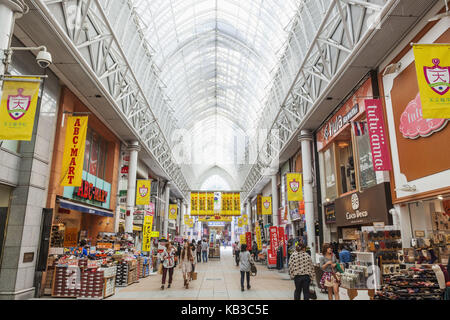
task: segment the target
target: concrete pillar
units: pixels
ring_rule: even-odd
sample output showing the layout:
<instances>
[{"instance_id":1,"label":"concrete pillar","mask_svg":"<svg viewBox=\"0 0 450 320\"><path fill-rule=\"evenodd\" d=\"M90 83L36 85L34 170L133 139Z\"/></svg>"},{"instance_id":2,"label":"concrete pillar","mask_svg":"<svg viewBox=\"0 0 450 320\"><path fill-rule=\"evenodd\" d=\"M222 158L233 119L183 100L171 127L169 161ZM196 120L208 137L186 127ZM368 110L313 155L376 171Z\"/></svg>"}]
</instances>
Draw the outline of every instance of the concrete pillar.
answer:
<instances>
[{"instance_id":1,"label":"concrete pillar","mask_svg":"<svg viewBox=\"0 0 450 320\"><path fill-rule=\"evenodd\" d=\"M163 236L165 236L167 240L168 238L168 229L169 215L170 195L170 190L169 181L166 185L164 197L165 201L164 213L163 226Z\"/></svg>"},{"instance_id":2,"label":"concrete pillar","mask_svg":"<svg viewBox=\"0 0 450 320\"><path fill-rule=\"evenodd\" d=\"M0 56L3 61L3 50L8 49L10 46L11 41L14 28L15 19L21 16L21 14L23 11L21 7L11 1L7 0L0 0L0 49L1 51ZM0 75L3 75L5 71L3 66L0 70Z\"/></svg>"},{"instance_id":3,"label":"concrete pillar","mask_svg":"<svg viewBox=\"0 0 450 320\"><path fill-rule=\"evenodd\" d=\"M312 150L311 146L312 136L311 132L307 130L302 130L299 137L299 141L301 142L302 162L303 173L304 193L303 197L305 204L305 213L307 232L307 243L311 250L312 257L312 261L316 261L315 255L316 251L316 237L315 232L314 209L313 189L312 182L313 184L312 173L313 169L312 162Z\"/></svg>"},{"instance_id":4,"label":"concrete pillar","mask_svg":"<svg viewBox=\"0 0 450 320\"><path fill-rule=\"evenodd\" d=\"M251 203L250 199L248 199L246 205L246 214L248 218L247 224L246 229L247 227L247 232L251 232L252 227L251 216Z\"/></svg>"},{"instance_id":5,"label":"concrete pillar","mask_svg":"<svg viewBox=\"0 0 450 320\"><path fill-rule=\"evenodd\" d=\"M128 175L127 198L127 214L125 218L125 233L133 233L133 218L135 207L136 182L136 178L138 157L138 152L141 150L137 141L132 141L129 145L128 150L130 153L129 168Z\"/></svg>"},{"instance_id":6,"label":"concrete pillar","mask_svg":"<svg viewBox=\"0 0 450 320\"><path fill-rule=\"evenodd\" d=\"M278 199L277 177L277 175L275 174L271 176L272 198L272 210L273 226L277 226L279 225L278 216L278 210L279 206Z\"/></svg>"},{"instance_id":7,"label":"concrete pillar","mask_svg":"<svg viewBox=\"0 0 450 320\"><path fill-rule=\"evenodd\" d=\"M180 216L180 236L185 237L185 228L184 217L186 213L186 208L185 201L183 200L181 201Z\"/></svg>"}]
</instances>

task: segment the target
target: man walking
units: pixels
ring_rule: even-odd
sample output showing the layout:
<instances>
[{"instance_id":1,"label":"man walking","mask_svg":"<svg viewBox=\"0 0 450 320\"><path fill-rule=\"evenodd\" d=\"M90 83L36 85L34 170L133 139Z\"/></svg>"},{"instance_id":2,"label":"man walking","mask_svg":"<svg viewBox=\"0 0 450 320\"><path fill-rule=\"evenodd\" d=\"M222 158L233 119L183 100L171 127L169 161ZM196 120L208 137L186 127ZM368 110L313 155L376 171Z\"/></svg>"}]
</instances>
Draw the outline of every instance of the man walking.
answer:
<instances>
[{"instance_id":1,"label":"man walking","mask_svg":"<svg viewBox=\"0 0 450 320\"><path fill-rule=\"evenodd\" d=\"M208 242L204 239L203 238L202 249L202 254L203 262L207 262L208 260L208 251L209 247Z\"/></svg>"},{"instance_id":2,"label":"man walking","mask_svg":"<svg viewBox=\"0 0 450 320\"><path fill-rule=\"evenodd\" d=\"M290 256L289 267L290 274L294 279L295 285L294 300L300 300L301 294L303 290L304 300L309 300L309 287L311 282L314 278L314 269L311 257L306 252L306 248L304 244L300 244L296 246L294 253Z\"/></svg>"}]
</instances>

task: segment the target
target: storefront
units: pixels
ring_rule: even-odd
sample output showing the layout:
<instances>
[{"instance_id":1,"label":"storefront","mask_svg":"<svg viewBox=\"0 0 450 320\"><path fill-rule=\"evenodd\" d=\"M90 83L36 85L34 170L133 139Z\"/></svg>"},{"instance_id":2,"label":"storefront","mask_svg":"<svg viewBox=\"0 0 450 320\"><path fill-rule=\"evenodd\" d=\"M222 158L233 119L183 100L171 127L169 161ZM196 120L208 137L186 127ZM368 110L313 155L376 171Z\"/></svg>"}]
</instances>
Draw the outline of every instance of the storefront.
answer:
<instances>
[{"instance_id":1,"label":"storefront","mask_svg":"<svg viewBox=\"0 0 450 320\"><path fill-rule=\"evenodd\" d=\"M422 262L447 264L450 251L450 210L450 126L448 119L423 119L422 114L422 104L419 91L414 52L410 43L430 44L435 43L450 43L450 32L448 28L448 20L443 19L436 22L423 22L421 31L409 35L405 40L382 65L383 69L380 68L380 76L385 98L385 105L389 127L389 135L393 166L392 185L392 195L396 219L401 228L403 237L403 247L411 250L407 255L412 262ZM439 97L450 104L450 92L448 91ZM398 70L391 72L385 72L385 66L398 66ZM432 68L434 56L430 56L429 63Z\"/></svg>"},{"instance_id":2,"label":"storefront","mask_svg":"<svg viewBox=\"0 0 450 320\"><path fill-rule=\"evenodd\" d=\"M320 179L321 183L322 207L324 235L324 242L335 244L346 241L351 242L356 238L354 230L361 230L361 226L379 222L388 223L389 211L391 204L390 195L382 191L389 179L385 179L386 173L374 171L365 108L365 99L372 98L376 94L373 83L376 82L375 74L371 71L360 83L351 95L319 129L316 133L317 148L319 155ZM365 208L366 217L360 217L360 214L350 211L352 200L356 201L360 198L371 203L380 203L380 209L374 213L374 209ZM348 214L353 218L346 218Z\"/></svg>"}]
</instances>

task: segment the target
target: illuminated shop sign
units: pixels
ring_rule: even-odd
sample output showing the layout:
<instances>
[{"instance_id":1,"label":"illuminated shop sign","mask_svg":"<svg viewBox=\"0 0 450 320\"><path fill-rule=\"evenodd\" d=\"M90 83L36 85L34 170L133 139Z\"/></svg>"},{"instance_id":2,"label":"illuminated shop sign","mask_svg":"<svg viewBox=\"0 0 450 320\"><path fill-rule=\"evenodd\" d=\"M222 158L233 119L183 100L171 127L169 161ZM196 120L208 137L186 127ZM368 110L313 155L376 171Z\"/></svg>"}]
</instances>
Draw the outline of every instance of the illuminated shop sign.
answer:
<instances>
[{"instance_id":1,"label":"illuminated shop sign","mask_svg":"<svg viewBox=\"0 0 450 320\"><path fill-rule=\"evenodd\" d=\"M334 136L338 131L356 115L359 113L359 106L360 105L356 104L344 115L339 115L333 120L328 123L324 128L324 132L323 136L326 141L330 138Z\"/></svg>"},{"instance_id":2,"label":"illuminated shop sign","mask_svg":"<svg viewBox=\"0 0 450 320\"><path fill-rule=\"evenodd\" d=\"M108 192L99 188L94 186L93 183L89 183L88 181L83 180L81 186L74 189L74 196L82 198L88 200L94 200L99 202L106 203Z\"/></svg>"}]
</instances>

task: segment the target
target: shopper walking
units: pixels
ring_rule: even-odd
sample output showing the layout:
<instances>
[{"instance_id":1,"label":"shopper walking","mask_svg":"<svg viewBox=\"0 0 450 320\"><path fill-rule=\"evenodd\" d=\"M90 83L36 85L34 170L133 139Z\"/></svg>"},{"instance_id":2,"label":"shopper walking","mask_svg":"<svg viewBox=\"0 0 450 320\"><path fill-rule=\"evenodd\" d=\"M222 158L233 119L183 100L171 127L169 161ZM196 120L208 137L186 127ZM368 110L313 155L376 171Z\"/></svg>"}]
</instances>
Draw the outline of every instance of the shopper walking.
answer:
<instances>
[{"instance_id":1,"label":"shopper walking","mask_svg":"<svg viewBox=\"0 0 450 320\"><path fill-rule=\"evenodd\" d=\"M255 261L259 260L258 259L258 251L259 253L257 242L255 241L253 241L252 248L252 253Z\"/></svg>"},{"instance_id":2,"label":"shopper walking","mask_svg":"<svg viewBox=\"0 0 450 320\"><path fill-rule=\"evenodd\" d=\"M192 272L195 272L196 262L197 264L196 258L195 260L196 254L196 244L194 239L190 245L190 247L193 259L192 264Z\"/></svg>"},{"instance_id":3,"label":"shopper walking","mask_svg":"<svg viewBox=\"0 0 450 320\"><path fill-rule=\"evenodd\" d=\"M204 239L203 238L202 247L202 253L203 263L208 262L208 251L209 247L208 242Z\"/></svg>"},{"instance_id":4,"label":"shopper walking","mask_svg":"<svg viewBox=\"0 0 450 320\"><path fill-rule=\"evenodd\" d=\"M196 252L197 260L198 263L201 262L202 248L202 241L200 240L198 240L196 248Z\"/></svg>"},{"instance_id":5,"label":"shopper walking","mask_svg":"<svg viewBox=\"0 0 450 320\"><path fill-rule=\"evenodd\" d=\"M168 242L167 242L163 252L162 251L161 257L161 261L163 265L162 272L162 282L161 289L164 290L166 279L167 273L169 273L168 286L169 289L171 286L172 281L173 277L173 271L175 264L175 250L173 246Z\"/></svg>"},{"instance_id":6,"label":"shopper walking","mask_svg":"<svg viewBox=\"0 0 450 320\"><path fill-rule=\"evenodd\" d=\"M191 276L192 268L192 264L194 260L193 253L192 255L191 245L187 242L186 242L183 247L181 254L181 257L180 266L182 270L184 282L184 286L187 290L189 288L189 284Z\"/></svg>"},{"instance_id":7,"label":"shopper walking","mask_svg":"<svg viewBox=\"0 0 450 320\"><path fill-rule=\"evenodd\" d=\"M314 269L312 261L311 256L306 253L306 246L303 244L297 244L295 247L295 251L291 255L289 261L289 272L291 276L294 280L295 285L294 300L300 300L302 290L304 299L305 300L309 300L310 296L309 291L309 287L314 278Z\"/></svg>"},{"instance_id":8,"label":"shopper walking","mask_svg":"<svg viewBox=\"0 0 450 320\"><path fill-rule=\"evenodd\" d=\"M244 278L246 275L247 281L247 287L248 291L251 288L250 283L250 278L251 264L255 262L254 261L251 254L247 250L247 246L246 244L242 244L240 254L239 254L241 278L241 291L244 291Z\"/></svg>"},{"instance_id":9,"label":"shopper walking","mask_svg":"<svg viewBox=\"0 0 450 320\"><path fill-rule=\"evenodd\" d=\"M239 243L237 240L235 243L235 253L234 251L236 266L239 266L239 260L240 250Z\"/></svg>"},{"instance_id":10,"label":"shopper walking","mask_svg":"<svg viewBox=\"0 0 450 320\"><path fill-rule=\"evenodd\" d=\"M340 299L339 294L340 274L335 271L336 265L336 258L333 252L331 245L327 243L323 245L322 253L323 255L320 259L320 267L324 272L321 279L320 283L321 287L328 291L328 296L329 300L333 300L333 293L336 301Z\"/></svg>"}]
</instances>

